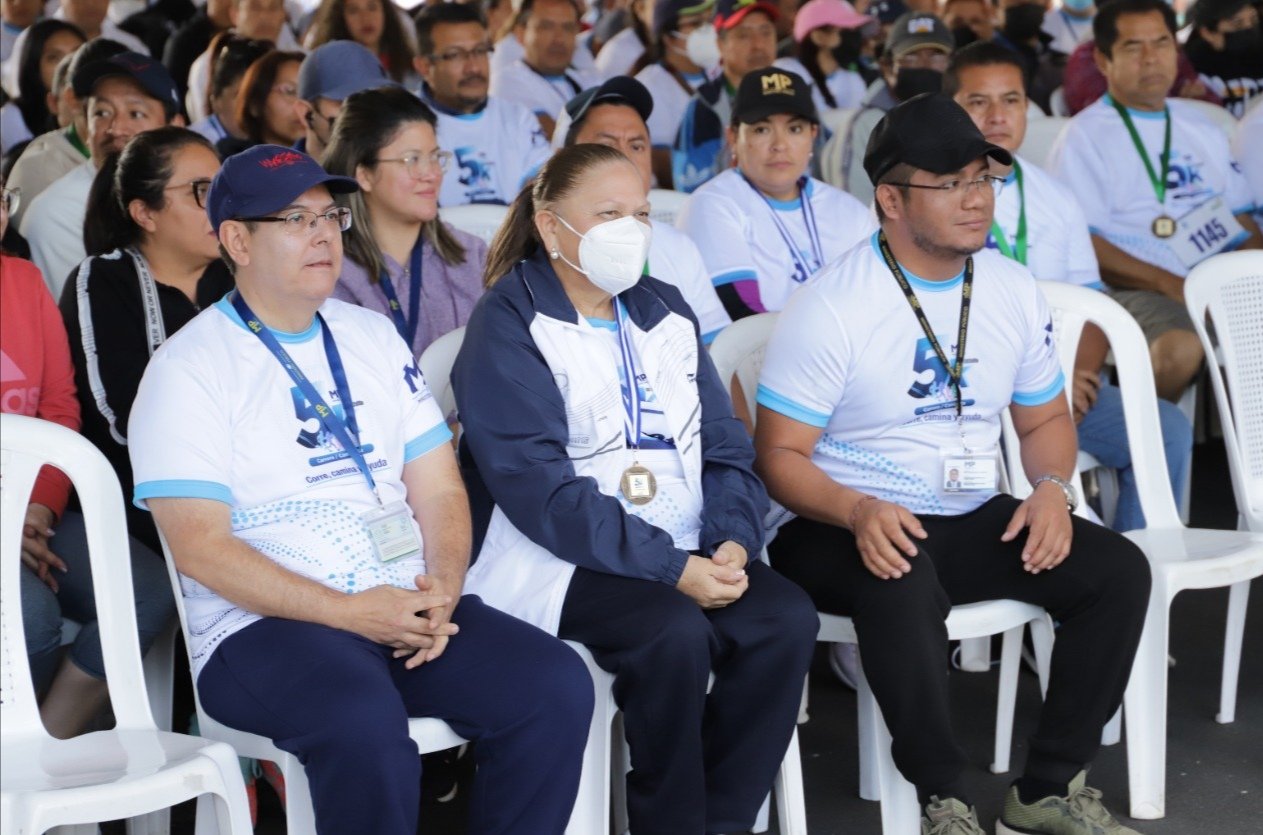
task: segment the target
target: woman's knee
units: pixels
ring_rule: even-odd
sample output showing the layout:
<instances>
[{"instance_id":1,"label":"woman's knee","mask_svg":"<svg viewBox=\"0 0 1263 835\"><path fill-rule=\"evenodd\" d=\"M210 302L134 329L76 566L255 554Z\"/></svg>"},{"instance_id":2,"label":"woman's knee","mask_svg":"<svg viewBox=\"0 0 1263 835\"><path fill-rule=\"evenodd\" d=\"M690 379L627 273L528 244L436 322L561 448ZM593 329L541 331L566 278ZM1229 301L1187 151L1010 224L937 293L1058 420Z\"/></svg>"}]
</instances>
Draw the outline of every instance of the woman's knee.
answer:
<instances>
[{"instance_id":1,"label":"woman's knee","mask_svg":"<svg viewBox=\"0 0 1263 835\"><path fill-rule=\"evenodd\" d=\"M28 656L42 656L57 652L61 642L62 613L56 594L27 567L19 566L21 607Z\"/></svg>"}]
</instances>

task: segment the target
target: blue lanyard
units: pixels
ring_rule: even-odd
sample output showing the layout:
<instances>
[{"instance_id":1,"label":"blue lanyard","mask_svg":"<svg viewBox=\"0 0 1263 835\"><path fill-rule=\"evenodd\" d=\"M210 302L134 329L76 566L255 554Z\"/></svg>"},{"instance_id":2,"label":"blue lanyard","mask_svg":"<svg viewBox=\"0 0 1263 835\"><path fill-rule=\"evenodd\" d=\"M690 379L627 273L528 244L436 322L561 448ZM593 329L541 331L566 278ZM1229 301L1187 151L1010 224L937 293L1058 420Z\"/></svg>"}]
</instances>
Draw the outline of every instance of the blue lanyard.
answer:
<instances>
[{"instance_id":1,"label":"blue lanyard","mask_svg":"<svg viewBox=\"0 0 1263 835\"><path fill-rule=\"evenodd\" d=\"M823 266L823 253L814 214L807 192L808 177L799 178L800 205L816 265L814 269L801 259L798 248L787 228L781 220L778 211L764 195L742 174L743 178L755 193L764 200L772 216L775 225L789 251L804 283L817 269Z\"/></svg>"},{"instance_id":2,"label":"blue lanyard","mask_svg":"<svg viewBox=\"0 0 1263 835\"><path fill-rule=\"evenodd\" d=\"M419 306L422 283L422 242L423 238L419 236L411 252L409 275L410 281L410 292L408 316L406 320L391 280L383 268L378 282L388 302L388 309L398 332L412 351L419 323Z\"/></svg>"},{"instance_id":3,"label":"blue lanyard","mask_svg":"<svg viewBox=\"0 0 1263 835\"><path fill-rule=\"evenodd\" d=\"M324 427L336 438L364 476L369 488L380 503L374 478L357 441L360 434L355 415L354 406L342 361L332 333L319 312L315 315L320 325L325 352L346 417L345 421L330 408L310 381L269 330L253 312L239 292L233 292L231 300L232 305L248 328L271 352L311 404Z\"/></svg>"},{"instance_id":4,"label":"blue lanyard","mask_svg":"<svg viewBox=\"0 0 1263 835\"><path fill-rule=\"evenodd\" d=\"M641 435L642 419L637 370L635 364L635 353L629 332L627 312L621 301L616 298L615 303L621 356L627 380L627 387L623 396L624 404L624 425L628 447L634 450L638 448Z\"/></svg>"}]
</instances>

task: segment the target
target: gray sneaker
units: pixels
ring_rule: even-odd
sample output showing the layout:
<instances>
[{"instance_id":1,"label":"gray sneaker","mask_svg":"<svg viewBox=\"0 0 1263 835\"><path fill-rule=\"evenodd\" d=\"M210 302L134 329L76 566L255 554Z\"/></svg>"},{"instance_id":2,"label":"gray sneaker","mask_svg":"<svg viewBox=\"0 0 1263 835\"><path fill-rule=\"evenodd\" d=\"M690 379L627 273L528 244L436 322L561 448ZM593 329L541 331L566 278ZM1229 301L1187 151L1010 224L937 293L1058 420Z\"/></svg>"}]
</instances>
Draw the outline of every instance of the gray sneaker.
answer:
<instances>
[{"instance_id":1,"label":"gray sneaker","mask_svg":"<svg viewBox=\"0 0 1263 835\"><path fill-rule=\"evenodd\" d=\"M936 796L931 796L930 802L923 809L921 821L921 835L986 835L977 820L976 811L955 798L940 799Z\"/></svg>"},{"instance_id":2,"label":"gray sneaker","mask_svg":"<svg viewBox=\"0 0 1263 835\"><path fill-rule=\"evenodd\" d=\"M1016 787L1011 787L1006 795L1002 814L996 825L996 835L1141 835L1137 831L1120 824L1101 803L1101 791L1085 786L1086 771L1080 771L1069 784L1069 794L1065 797L1048 796L1029 805L1022 803Z\"/></svg>"}]
</instances>

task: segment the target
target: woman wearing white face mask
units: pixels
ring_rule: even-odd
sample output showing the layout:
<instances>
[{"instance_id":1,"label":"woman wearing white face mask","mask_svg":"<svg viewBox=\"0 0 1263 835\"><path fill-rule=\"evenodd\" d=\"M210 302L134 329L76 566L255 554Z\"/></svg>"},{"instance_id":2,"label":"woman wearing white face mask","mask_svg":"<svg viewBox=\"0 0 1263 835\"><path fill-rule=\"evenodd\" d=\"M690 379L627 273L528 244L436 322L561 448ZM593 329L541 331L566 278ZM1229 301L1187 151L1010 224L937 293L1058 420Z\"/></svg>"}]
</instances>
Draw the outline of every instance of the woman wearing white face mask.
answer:
<instances>
[{"instance_id":1,"label":"woman wearing white face mask","mask_svg":"<svg viewBox=\"0 0 1263 835\"><path fill-rule=\"evenodd\" d=\"M801 591L757 561L768 498L751 468L754 453L702 346L694 317L675 287L641 275L649 242L648 209L642 175L620 152L604 146L580 144L559 151L514 203L487 260L488 290L470 319L453 378L462 426L462 462L495 506L466 588L494 606L590 649L598 664L612 673L633 757L626 791L632 832L720 832L750 829L790 740L817 627L815 612Z\"/></svg>"}]
</instances>

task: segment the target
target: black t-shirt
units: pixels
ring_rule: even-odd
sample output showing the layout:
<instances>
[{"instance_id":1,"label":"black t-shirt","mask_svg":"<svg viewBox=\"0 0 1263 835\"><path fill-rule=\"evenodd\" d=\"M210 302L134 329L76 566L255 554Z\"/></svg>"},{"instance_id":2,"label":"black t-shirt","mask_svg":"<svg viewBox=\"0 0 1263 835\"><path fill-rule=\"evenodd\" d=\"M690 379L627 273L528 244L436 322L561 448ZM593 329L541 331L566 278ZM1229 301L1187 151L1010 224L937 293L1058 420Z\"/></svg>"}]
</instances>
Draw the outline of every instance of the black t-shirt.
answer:
<instances>
[{"instance_id":1,"label":"black t-shirt","mask_svg":"<svg viewBox=\"0 0 1263 835\"><path fill-rule=\"evenodd\" d=\"M1239 119L1244 114L1246 101L1263 93L1263 48L1234 54L1216 50L1195 34L1185 47L1186 54L1196 70L1210 88L1223 99L1225 108Z\"/></svg>"}]
</instances>

